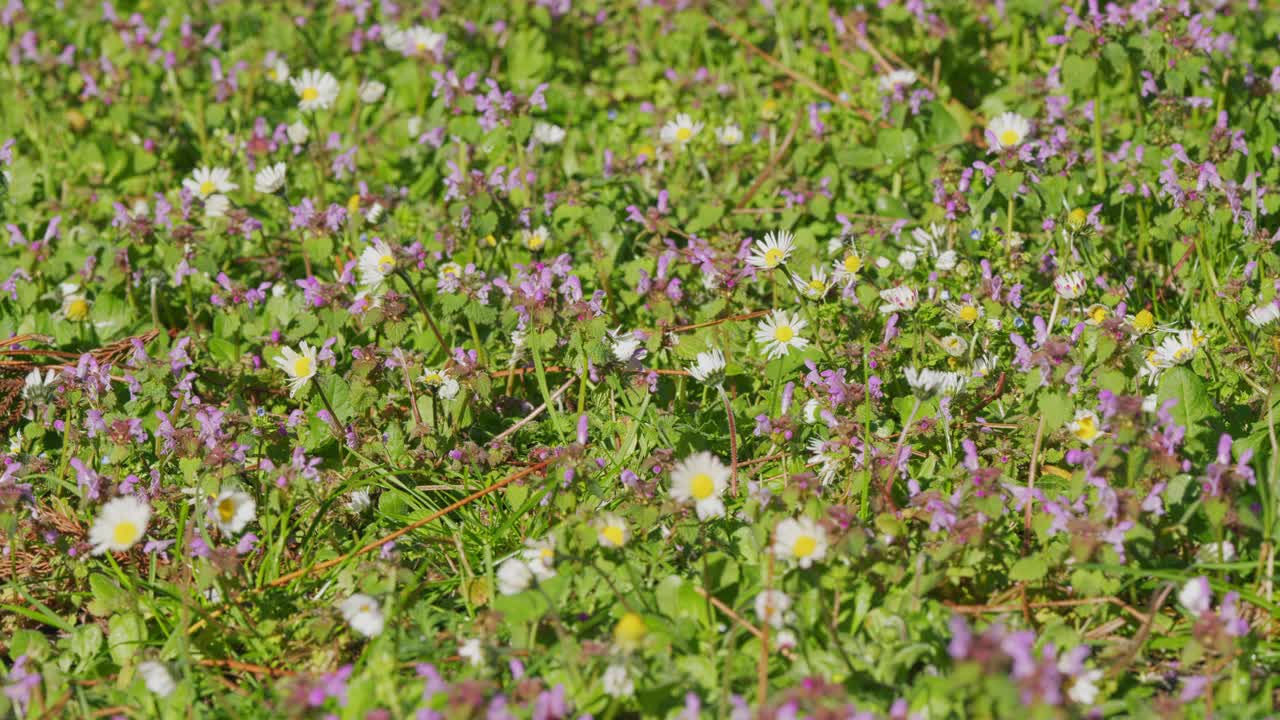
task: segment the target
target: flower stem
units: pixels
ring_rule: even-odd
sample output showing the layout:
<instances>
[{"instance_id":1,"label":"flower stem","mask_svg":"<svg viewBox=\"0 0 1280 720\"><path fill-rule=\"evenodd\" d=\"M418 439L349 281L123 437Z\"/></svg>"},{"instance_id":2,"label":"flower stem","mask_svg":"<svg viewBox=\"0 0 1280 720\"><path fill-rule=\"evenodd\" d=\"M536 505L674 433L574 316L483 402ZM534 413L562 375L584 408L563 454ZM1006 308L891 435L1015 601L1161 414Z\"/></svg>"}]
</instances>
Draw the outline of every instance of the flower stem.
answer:
<instances>
[{"instance_id":1,"label":"flower stem","mask_svg":"<svg viewBox=\"0 0 1280 720\"><path fill-rule=\"evenodd\" d=\"M728 424L731 467L731 488L735 498L739 495L737 475L738 475L738 453L736 435L736 424L732 407L726 391L721 385L718 389L724 405Z\"/></svg>"},{"instance_id":2,"label":"flower stem","mask_svg":"<svg viewBox=\"0 0 1280 720\"><path fill-rule=\"evenodd\" d=\"M397 268L395 273L405 284L409 289L417 302L428 324L442 351L447 355L448 353L448 346L444 339L429 310L425 300L416 286L401 269Z\"/></svg>"},{"instance_id":3,"label":"flower stem","mask_svg":"<svg viewBox=\"0 0 1280 720\"><path fill-rule=\"evenodd\" d=\"M345 447L345 440L343 431L336 414L319 381L317 379L313 384L324 406L330 417L335 436L340 448Z\"/></svg>"},{"instance_id":4,"label":"flower stem","mask_svg":"<svg viewBox=\"0 0 1280 720\"><path fill-rule=\"evenodd\" d=\"M1054 325L1059 309L1061 296L1055 294L1055 297L1046 331L1046 340L1052 336Z\"/></svg>"}]
</instances>

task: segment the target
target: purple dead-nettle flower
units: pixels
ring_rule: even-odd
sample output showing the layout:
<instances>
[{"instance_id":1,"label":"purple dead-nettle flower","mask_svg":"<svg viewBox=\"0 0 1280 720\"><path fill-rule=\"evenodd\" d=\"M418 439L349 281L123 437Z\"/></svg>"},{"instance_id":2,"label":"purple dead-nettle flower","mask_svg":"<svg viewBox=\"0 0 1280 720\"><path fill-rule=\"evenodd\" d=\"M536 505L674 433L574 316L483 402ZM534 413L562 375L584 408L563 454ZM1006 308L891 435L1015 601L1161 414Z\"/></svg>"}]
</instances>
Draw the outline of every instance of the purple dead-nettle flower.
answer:
<instances>
[{"instance_id":1,"label":"purple dead-nettle flower","mask_svg":"<svg viewBox=\"0 0 1280 720\"><path fill-rule=\"evenodd\" d=\"M26 716L27 709L30 705L32 696L42 681L41 673L28 667L31 663L31 658L24 653L16 658L5 680L3 691L6 696L14 706L19 716Z\"/></svg>"},{"instance_id":2,"label":"purple dead-nettle flower","mask_svg":"<svg viewBox=\"0 0 1280 720\"><path fill-rule=\"evenodd\" d=\"M1235 464L1232 464L1232 453L1233 437L1224 433L1220 438L1217 450L1217 460L1206 468L1206 474L1202 484L1203 492L1210 497L1222 497L1230 490L1232 485L1256 485L1256 477L1249 464L1253 453L1252 449L1243 450Z\"/></svg>"}]
</instances>

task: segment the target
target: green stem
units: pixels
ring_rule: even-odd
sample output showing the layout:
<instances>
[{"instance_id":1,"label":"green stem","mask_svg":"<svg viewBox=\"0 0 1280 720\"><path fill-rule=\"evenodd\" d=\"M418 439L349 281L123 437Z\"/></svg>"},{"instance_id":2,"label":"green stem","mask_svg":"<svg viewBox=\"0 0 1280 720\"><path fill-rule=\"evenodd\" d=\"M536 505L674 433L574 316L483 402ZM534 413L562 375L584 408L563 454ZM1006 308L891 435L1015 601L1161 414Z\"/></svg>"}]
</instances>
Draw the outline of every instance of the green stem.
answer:
<instances>
[{"instance_id":1,"label":"green stem","mask_svg":"<svg viewBox=\"0 0 1280 720\"><path fill-rule=\"evenodd\" d=\"M405 284L409 289L417 302L430 329L437 341L443 353L448 354L448 345L445 341L429 310L425 300L416 286L401 269L397 268L395 273Z\"/></svg>"},{"instance_id":2,"label":"green stem","mask_svg":"<svg viewBox=\"0 0 1280 720\"><path fill-rule=\"evenodd\" d=\"M533 359L540 392L555 429L562 443L566 443L564 431L562 427L560 414L556 407L548 387L544 366L540 352L536 347L529 347Z\"/></svg>"}]
</instances>

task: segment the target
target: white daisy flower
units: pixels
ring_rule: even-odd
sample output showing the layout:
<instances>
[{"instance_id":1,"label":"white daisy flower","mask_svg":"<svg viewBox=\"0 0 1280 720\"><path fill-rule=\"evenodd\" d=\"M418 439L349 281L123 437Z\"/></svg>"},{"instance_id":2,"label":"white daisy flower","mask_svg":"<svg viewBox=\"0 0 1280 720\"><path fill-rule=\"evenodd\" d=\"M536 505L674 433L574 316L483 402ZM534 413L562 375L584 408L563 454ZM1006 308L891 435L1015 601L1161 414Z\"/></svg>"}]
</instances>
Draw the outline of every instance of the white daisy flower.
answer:
<instances>
[{"instance_id":1,"label":"white daisy flower","mask_svg":"<svg viewBox=\"0 0 1280 720\"><path fill-rule=\"evenodd\" d=\"M166 666L162 663L155 661L143 661L137 668L138 675L142 678L147 689L154 694L160 697L167 697L175 690L176 684Z\"/></svg>"},{"instance_id":2,"label":"white daisy flower","mask_svg":"<svg viewBox=\"0 0 1280 720\"><path fill-rule=\"evenodd\" d=\"M713 386L718 387L723 383L726 363L723 353L718 349L713 349L700 353L696 356L694 364L687 368L690 375L699 382Z\"/></svg>"},{"instance_id":3,"label":"white daisy flower","mask_svg":"<svg viewBox=\"0 0 1280 720\"><path fill-rule=\"evenodd\" d=\"M142 539L146 531L151 514L151 508L147 502L133 496L122 496L109 501L102 506L89 533L89 541L93 545L92 554L99 555L110 551L115 552L126 551Z\"/></svg>"},{"instance_id":4,"label":"white daisy flower","mask_svg":"<svg viewBox=\"0 0 1280 720\"><path fill-rule=\"evenodd\" d=\"M625 665L619 664L611 664L607 668L602 678L602 685L604 693L610 697L619 698L628 697L634 694L635 688L634 683Z\"/></svg>"},{"instance_id":5,"label":"white daisy flower","mask_svg":"<svg viewBox=\"0 0 1280 720\"><path fill-rule=\"evenodd\" d=\"M387 243L382 238L378 238L365 247L360 256L359 261L360 284L363 289L371 291L379 287L394 271L397 265L393 252Z\"/></svg>"},{"instance_id":6,"label":"white daisy flower","mask_svg":"<svg viewBox=\"0 0 1280 720\"><path fill-rule=\"evenodd\" d=\"M556 555L554 538L549 537L539 540L526 540L526 548L522 550L520 556L538 581L546 581L556 575L554 564Z\"/></svg>"},{"instance_id":7,"label":"white daisy flower","mask_svg":"<svg viewBox=\"0 0 1280 720\"><path fill-rule=\"evenodd\" d=\"M358 89L358 96L361 102L365 104L373 104L379 101L383 96L387 88L385 84L377 80L370 79L362 83Z\"/></svg>"},{"instance_id":8,"label":"white daisy flower","mask_svg":"<svg viewBox=\"0 0 1280 720\"><path fill-rule=\"evenodd\" d=\"M742 131L736 124L730 123L716 129L715 133L717 140L722 146L729 147L737 145L743 140L744 136Z\"/></svg>"},{"instance_id":9,"label":"white daisy flower","mask_svg":"<svg viewBox=\"0 0 1280 720\"><path fill-rule=\"evenodd\" d=\"M1090 706L1094 704L1099 693L1099 689L1096 683L1103 678L1103 671L1095 669L1091 669L1082 672L1071 678L1071 683L1066 695L1070 700L1081 705ZM1070 671L1071 665L1068 659L1064 657L1060 662L1059 671L1065 674Z\"/></svg>"},{"instance_id":10,"label":"white daisy flower","mask_svg":"<svg viewBox=\"0 0 1280 720\"><path fill-rule=\"evenodd\" d=\"M909 312L917 307L919 300L919 294L915 289L908 286L897 286L880 291L879 296L885 302L879 308L879 313L886 314L901 312Z\"/></svg>"},{"instance_id":11,"label":"white daisy flower","mask_svg":"<svg viewBox=\"0 0 1280 720\"><path fill-rule=\"evenodd\" d=\"M767 357L771 359L784 356L793 348L800 350L807 346L808 340L800 336L800 332L808 325L799 315L782 310L776 310L763 319L755 332L755 340L763 345Z\"/></svg>"},{"instance_id":12,"label":"white daisy flower","mask_svg":"<svg viewBox=\"0 0 1280 720\"><path fill-rule=\"evenodd\" d=\"M899 87L908 87L914 84L917 80L917 75L912 70L894 70L880 77L878 83L879 89L883 92L890 92Z\"/></svg>"},{"instance_id":13,"label":"white daisy flower","mask_svg":"<svg viewBox=\"0 0 1280 720\"><path fill-rule=\"evenodd\" d=\"M359 489L351 492L348 496L345 505L351 512L359 514L371 506L371 497L369 491L365 489Z\"/></svg>"},{"instance_id":14,"label":"white daisy flower","mask_svg":"<svg viewBox=\"0 0 1280 720\"><path fill-rule=\"evenodd\" d=\"M224 195L218 194L207 197L204 202L204 216L211 219L225 217L230 208L230 200Z\"/></svg>"},{"instance_id":15,"label":"white daisy flower","mask_svg":"<svg viewBox=\"0 0 1280 720\"><path fill-rule=\"evenodd\" d=\"M963 337L953 334L943 338L940 342L942 349L949 355L953 357L962 357L968 349L969 344Z\"/></svg>"},{"instance_id":16,"label":"white daisy flower","mask_svg":"<svg viewBox=\"0 0 1280 720\"><path fill-rule=\"evenodd\" d=\"M1069 431L1082 442L1091 446L1100 436L1104 434L1100 428L1100 422L1098 417L1094 412L1084 409L1076 411L1074 418L1067 426Z\"/></svg>"},{"instance_id":17,"label":"white daisy flower","mask_svg":"<svg viewBox=\"0 0 1280 720\"><path fill-rule=\"evenodd\" d=\"M369 595L356 593L337 605L345 620L356 633L371 638L380 634L384 628L384 618L377 600Z\"/></svg>"},{"instance_id":18,"label":"white daisy flower","mask_svg":"<svg viewBox=\"0 0 1280 720\"><path fill-rule=\"evenodd\" d=\"M918 257L915 252L908 250L904 250L899 253L897 260L898 264L905 270L909 272L914 269L918 261Z\"/></svg>"},{"instance_id":19,"label":"white daisy flower","mask_svg":"<svg viewBox=\"0 0 1280 720\"><path fill-rule=\"evenodd\" d=\"M987 127L988 137L994 139L998 149L1010 149L1015 148L1024 141L1030 132L1030 125L1028 120L1023 116L1010 112L1005 112L992 120Z\"/></svg>"},{"instance_id":20,"label":"white daisy flower","mask_svg":"<svg viewBox=\"0 0 1280 720\"><path fill-rule=\"evenodd\" d=\"M816 266L811 266L809 280L794 272L791 277L794 287L807 298L813 300L821 300L832 287L828 276L824 269Z\"/></svg>"},{"instance_id":21,"label":"white daisy flower","mask_svg":"<svg viewBox=\"0 0 1280 720\"><path fill-rule=\"evenodd\" d=\"M766 623L776 629L781 629L786 621L786 616L792 604L791 599L784 592L777 590L764 590L757 595L754 602L755 612L761 623Z\"/></svg>"},{"instance_id":22,"label":"white daisy flower","mask_svg":"<svg viewBox=\"0 0 1280 720\"><path fill-rule=\"evenodd\" d=\"M479 667L484 665L484 652L480 640L475 638L466 640L460 644L458 652L459 657L467 660L472 667Z\"/></svg>"},{"instance_id":23,"label":"white daisy flower","mask_svg":"<svg viewBox=\"0 0 1280 720\"><path fill-rule=\"evenodd\" d=\"M1056 292L1063 300L1073 300L1082 296L1087 288L1085 277L1083 272L1079 271L1073 271L1055 276L1053 283Z\"/></svg>"},{"instance_id":24,"label":"white daisy flower","mask_svg":"<svg viewBox=\"0 0 1280 720\"><path fill-rule=\"evenodd\" d=\"M440 57L443 53L447 35L432 30L424 26L416 25L404 30L394 30L386 36L385 43L388 48L408 56L419 57L424 57L428 54Z\"/></svg>"},{"instance_id":25,"label":"white daisy flower","mask_svg":"<svg viewBox=\"0 0 1280 720\"><path fill-rule=\"evenodd\" d=\"M255 176L254 188L257 193L269 195L277 192L285 185L287 170L287 165L282 162L264 167Z\"/></svg>"},{"instance_id":26,"label":"white daisy flower","mask_svg":"<svg viewBox=\"0 0 1280 720\"><path fill-rule=\"evenodd\" d=\"M256 518L256 502L252 496L242 491L228 489L221 492L214 501L214 505L210 512L211 516L220 530L226 534L237 534Z\"/></svg>"},{"instance_id":27,"label":"white daisy flower","mask_svg":"<svg viewBox=\"0 0 1280 720\"><path fill-rule=\"evenodd\" d=\"M676 463L671 472L671 483L670 494L673 499L682 504L693 503L699 520L723 516L726 509L721 497L728 485L731 470L713 454L703 451L694 454Z\"/></svg>"},{"instance_id":28,"label":"white daisy flower","mask_svg":"<svg viewBox=\"0 0 1280 720\"><path fill-rule=\"evenodd\" d=\"M1179 601L1188 611L1197 616L1201 615L1210 609L1212 600L1212 591L1205 576L1199 576L1186 582L1180 592L1178 597Z\"/></svg>"},{"instance_id":29,"label":"white daisy flower","mask_svg":"<svg viewBox=\"0 0 1280 720\"><path fill-rule=\"evenodd\" d=\"M982 318L985 313L983 306L978 301L968 300L959 302L949 302L946 307L949 313L958 320L967 325L972 325Z\"/></svg>"},{"instance_id":30,"label":"white daisy flower","mask_svg":"<svg viewBox=\"0 0 1280 720\"><path fill-rule=\"evenodd\" d=\"M904 368L904 374L909 386L919 395L925 396L938 394L948 396L954 396L966 385L967 379L962 373L939 371L928 369L918 370L911 366Z\"/></svg>"},{"instance_id":31,"label":"white daisy flower","mask_svg":"<svg viewBox=\"0 0 1280 720\"><path fill-rule=\"evenodd\" d=\"M225 193L238 189L238 185L230 181L231 173L229 169L221 167L215 167L211 168L202 166L194 171L191 177L183 180L182 186L197 197L206 199L213 195Z\"/></svg>"},{"instance_id":32,"label":"white daisy flower","mask_svg":"<svg viewBox=\"0 0 1280 720\"><path fill-rule=\"evenodd\" d=\"M774 550L777 557L785 561L793 561L803 568L808 568L814 563L824 559L828 548L828 541L825 529L814 521L806 517L795 519L788 518L781 521L776 528Z\"/></svg>"},{"instance_id":33,"label":"white daisy flower","mask_svg":"<svg viewBox=\"0 0 1280 720\"><path fill-rule=\"evenodd\" d=\"M290 69L287 63L282 59L276 58L271 62L266 64L266 76L272 83L281 84L287 82L290 76Z\"/></svg>"},{"instance_id":34,"label":"white daisy flower","mask_svg":"<svg viewBox=\"0 0 1280 720\"><path fill-rule=\"evenodd\" d=\"M627 522L621 517L613 513L604 513L595 519L593 524L597 532L597 538L600 545L606 548L616 548L624 546L630 538L630 532Z\"/></svg>"},{"instance_id":35,"label":"white daisy flower","mask_svg":"<svg viewBox=\"0 0 1280 720\"><path fill-rule=\"evenodd\" d=\"M524 591L532 584L534 577L533 573L528 564L519 558L513 557L502 562L496 572L499 592L505 595L514 595Z\"/></svg>"},{"instance_id":36,"label":"white daisy flower","mask_svg":"<svg viewBox=\"0 0 1280 720\"><path fill-rule=\"evenodd\" d=\"M551 146L560 144L566 136L566 131L562 128L556 125L544 122L539 122L535 124L533 131L533 138L538 144Z\"/></svg>"},{"instance_id":37,"label":"white daisy flower","mask_svg":"<svg viewBox=\"0 0 1280 720\"><path fill-rule=\"evenodd\" d=\"M1230 562L1235 560L1237 556L1236 548L1230 540L1225 540L1220 543L1216 542L1206 543L1199 547L1196 553L1196 561L1203 563Z\"/></svg>"},{"instance_id":38,"label":"white daisy flower","mask_svg":"<svg viewBox=\"0 0 1280 720\"><path fill-rule=\"evenodd\" d=\"M548 229L544 226L540 226L531 230L527 229L522 232L523 242L527 249L536 252L542 250L550 240L550 234Z\"/></svg>"},{"instance_id":39,"label":"white daisy flower","mask_svg":"<svg viewBox=\"0 0 1280 720\"><path fill-rule=\"evenodd\" d=\"M1247 316L1247 320L1255 326L1261 328L1274 322L1280 318L1280 304L1274 301L1269 303L1257 306L1250 310Z\"/></svg>"},{"instance_id":40,"label":"white daisy flower","mask_svg":"<svg viewBox=\"0 0 1280 720\"><path fill-rule=\"evenodd\" d=\"M298 120L286 127L286 133L290 142L295 145L302 145L306 143L309 137L310 131L307 125Z\"/></svg>"},{"instance_id":41,"label":"white daisy flower","mask_svg":"<svg viewBox=\"0 0 1280 720\"><path fill-rule=\"evenodd\" d=\"M841 284L847 284L855 280L864 263L863 259L854 244L851 241L847 243L839 242L841 255L834 263L834 279Z\"/></svg>"},{"instance_id":42,"label":"white daisy flower","mask_svg":"<svg viewBox=\"0 0 1280 720\"><path fill-rule=\"evenodd\" d=\"M681 113L672 121L670 121L663 126L660 133L661 140L665 143L683 146L689 143L705 126L700 122L694 122L688 114Z\"/></svg>"},{"instance_id":43,"label":"white daisy flower","mask_svg":"<svg viewBox=\"0 0 1280 720\"><path fill-rule=\"evenodd\" d=\"M74 322L79 322L88 320L91 308L91 303L78 284L70 282L63 282L59 287L62 298L61 315L67 320Z\"/></svg>"},{"instance_id":44,"label":"white daisy flower","mask_svg":"<svg viewBox=\"0 0 1280 720\"><path fill-rule=\"evenodd\" d=\"M444 400L451 400L455 398L460 390L460 383L445 369L433 369L427 368L419 380L434 390L437 396Z\"/></svg>"},{"instance_id":45,"label":"white daisy flower","mask_svg":"<svg viewBox=\"0 0 1280 720\"><path fill-rule=\"evenodd\" d=\"M757 240L753 246L752 253L747 260L748 264L760 269L769 270L776 268L785 263L794 250L794 236L785 230L777 233L767 233L763 239Z\"/></svg>"},{"instance_id":46,"label":"white daisy flower","mask_svg":"<svg viewBox=\"0 0 1280 720\"><path fill-rule=\"evenodd\" d=\"M317 358L318 350L304 341L300 345L301 352L296 352L287 346L281 348L281 354L274 359L274 363L289 376L290 398L294 397L317 372Z\"/></svg>"},{"instance_id":47,"label":"white daisy flower","mask_svg":"<svg viewBox=\"0 0 1280 720\"><path fill-rule=\"evenodd\" d=\"M625 333L620 328L608 331L605 340L615 361L619 363L626 364L636 361L643 360L647 353L644 347L644 342L634 331Z\"/></svg>"},{"instance_id":48,"label":"white daisy flower","mask_svg":"<svg viewBox=\"0 0 1280 720\"><path fill-rule=\"evenodd\" d=\"M299 109L304 112L310 112L316 110L326 110L333 106L339 93L339 84L332 74L314 69L304 70L301 76L289 81L299 98Z\"/></svg>"}]
</instances>

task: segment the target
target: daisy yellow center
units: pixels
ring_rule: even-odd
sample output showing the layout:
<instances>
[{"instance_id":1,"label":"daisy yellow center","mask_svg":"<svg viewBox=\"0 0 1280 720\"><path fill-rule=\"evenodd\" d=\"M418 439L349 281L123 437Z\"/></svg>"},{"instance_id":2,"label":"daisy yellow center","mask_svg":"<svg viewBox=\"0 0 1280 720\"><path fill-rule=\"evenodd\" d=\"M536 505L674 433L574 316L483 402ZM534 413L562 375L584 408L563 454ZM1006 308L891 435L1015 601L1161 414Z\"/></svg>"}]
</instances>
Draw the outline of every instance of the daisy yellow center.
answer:
<instances>
[{"instance_id":1,"label":"daisy yellow center","mask_svg":"<svg viewBox=\"0 0 1280 720\"><path fill-rule=\"evenodd\" d=\"M774 332L775 341L776 340L781 343L786 343L790 341L794 338L795 334L794 330L789 326L784 325L776 328Z\"/></svg>"},{"instance_id":2,"label":"daisy yellow center","mask_svg":"<svg viewBox=\"0 0 1280 720\"><path fill-rule=\"evenodd\" d=\"M776 266L782 261L784 254L780 249L772 248L767 251L764 256L765 264L770 267Z\"/></svg>"},{"instance_id":3,"label":"daisy yellow center","mask_svg":"<svg viewBox=\"0 0 1280 720\"><path fill-rule=\"evenodd\" d=\"M395 268L395 259L389 254L384 254L379 258L378 263L379 269L384 272L389 272Z\"/></svg>"},{"instance_id":4,"label":"daisy yellow center","mask_svg":"<svg viewBox=\"0 0 1280 720\"><path fill-rule=\"evenodd\" d=\"M636 645L647 635L647 628L642 617L635 612L628 612L618 621L614 631L615 638L621 645Z\"/></svg>"},{"instance_id":5,"label":"daisy yellow center","mask_svg":"<svg viewBox=\"0 0 1280 720\"><path fill-rule=\"evenodd\" d=\"M1069 213L1068 220L1069 224L1075 227L1080 227L1087 221L1087 214L1085 210L1081 208L1076 208Z\"/></svg>"},{"instance_id":6,"label":"daisy yellow center","mask_svg":"<svg viewBox=\"0 0 1280 720\"><path fill-rule=\"evenodd\" d=\"M535 250L541 248L545 242L541 235L537 234L530 234L527 238L527 246L531 249Z\"/></svg>"},{"instance_id":7,"label":"daisy yellow center","mask_svg":"<svg viewBox=\"0 0 1280 720\"><path fill-rule=\"evenodd\" d=\"M978 318L978 311L976 307L972 305L964 305L959 309L958 317L963 321L967 323L975 322Z\"/></svg>"},{"instance_id":8,"label":"daisy yellow center","mask_svg":"<svg viewBox=\"0 0 1280 720\"><path fill-rule=\"evenodd\" d=\"M456 266L452 265L445 265L441 270L442 273L448 275L455 275L455 276L459 274L459 270Z\"/></svg>"},{"instance_id":9,"label":"daisy yellow center","mask_svg":"<svg viewBox=\"0 0 1280 720\"><path fill-rule=\"evenodd\" d=\"M809 289L815 292L821 292L825 290L825 284L822 280L814 279L809 282L808 285Z\"/></svg>"},{"instance_id":10,"label":"daisy yellow center","mask_svg":"<svg viewBox=\"0 0 1280 720\"><path fill-rule=\"evenodd\" d=\"M347 205L348 211L352 213L356 212L360 206L360 198L359 194L353 194L349 199Z\"/></svg>"},{"instance_id":11,"label":"daisy yellow center","mask_svg":"<svg viewBox=\"0 0 1280 720\"><path fill-rule=\"evenodd\" d=\"M210 180L205 180L200 184L199 189L201 195L209 195L215 191L216 187L215 183Z\"/></svg>"},{"instance_id":12,"label":"daisy yellow center","mask_svg":"<svg viewBox=\"0 0 1280 720\"><path fill-rule=\"evenodd\" d=\"M301 97L303 101L308 102L315 101L319 95L318 89L314 87L306 87L302 92Z\"/></svg>"},{"instance_id":13,"label":"daisy yellow center","mask_svg":"<svg viewBox=\"0 0 1280 720\"><path fill-rule=\"evenodd\" d=\"M358 609L358 613L369 613L371 610L371 606L368 604L361 604Z\"/></svg>"},{"instance_id":14,"label":"daisy yellow center","mask_svg":"<svg viewBox=\"0 0 1280 720\"><path fill-rule=\"evenodd\" d=\"M711 497L714 493L715 485L711 476L705 473L698 473L690 480L690 492L695 499L700 501Z\"/></svg>"},{"instance_id":15,"label":"daisy yellow center","mask_svg":"<svg viewBox=\"0 0 1280 720\"><path fill-rule=\"evenodd\" d=\"M998 138L1001 144L1005 146L1012 146L1018 144L1020 137L1019 133L1014 130L1010 129L1002 132Z\"/></svg>"},{"instance_id":16,"label":"daisy yellow center","mask_svg":"<svg viewBox=\"0 0 1280 720\"><path fill-rule=\"evenodd\" d=\"M420 41L415 44L416 51L419 53L423 53L427 48L427 43Z\"/></svg>"},{"instance_id":17,"label":"daisy yellow center","mask_svg":"<svg viewBox=\"0 0 1280 720\"><path fill-rule=\"evenodd\" d=\"M1135 315L1133 322L1134 328L1141 332L1147 332L1154 328L1155 320L1154 315L1148 310L1144 309Z\"/></svg>"},{"instance_id":18,"label":"daisy yellow center","mask_svg":"<svg viewBox=\"0 0 1280 720\"><path fill-rule=\"evenodd\" d=\"M624 542L624 534L623 529L617 526L607 526L601 530L601 536L611 544L617 546L621 546Z\"/></svg>"},{"instance_id":19,"label":"daisy yellow center","mask_svg":"<svg viewBox=\"0 0 1280 720\"><path fill-rule=\"evenodd\" d=\"M1173 360L1180 362L1190 355L1192 348L1184 346L1176 349L1173 355Z\"/></svg>"},{"instance_id":20,"label":"daisy yellow center","mask_svg":"<svg viewBox=\"0 0 1280 720\"><path fill-rule=\"evenodd\" d=\"M1091 319L1096 323L1102 323L1108 316L1108 311L1105 307L1097 306L1091 312Z\"/></svg>"},{"instance_id":21,"label":"daisy yellow center","mask_svg":"<svg viewBox=\"0 0 1280 720\"><path fill-rule=\"evenodd\" d=\"M138 536L138 528L135 523L128 521L123 521L116 524L113 531L113 540L115 544L123 546L133 545Z\"/></svg>"},{"instance_id":22,"label":"daisy yellow center","mask_svg":"<svg viewBox=\"0 0 1280 720\"><path fill-rule=\"evenodd\" d=\"M220 501L217 508L219 519L224 523L230 522L235 513L236 507L234 500L230 498Z\"/></svg>"},{"instance_id":23,"label":"daisy yellow center","mask_svg":"<svg viewBox=\"0 0 1280 720\"><path fill-rule=\"evenodd\" d=\"M1098 429L1092 417L1083 417L1077 421L1077 426L1074 432L1077 437L1083 441L1089 441L1096 437L1098 433Z\"/></svg>"},{"instance_id":24,"label":"daisy yellow center","mask_svg":"<svg viewBox=\"0 0 1280 720\"><path fill-rule=\"evenodd\" d=\"M851 274L856 273L860 270L862 263L861 257L855 254L851 254L846 256L843 262L843 266L845 271Z\"/></svg>"},{"instance_id":25,"label":"daisy yellow center","mask_svg":"<svg viewBox=\"0 0 1280 720\"><path fill-rule=\"evenodd\" d=\"M676 131L675 135L678 140L682 142L687 141L692 137L693 133L692 129L688 127L679 127Z\"/></svg>"},{"instance_id":26,"label":"daisy yellow center","mask_svg":"<svg viewBox=\"0 0 1280 720\"><path fill-rule=\"evenodd\" d=\"M1207 335L1197 330L1192 332L1192 343L1193 347L1197 347L1203 343L1207 340Z\"/></svg>"},{"instance_id":27,"label":"daisy yellow center","mask_svg":"<svg viewBox=\"0 0 1280 720\"><path fill-rule=\"evenodd\" d=\"M311 360L306 357L300 357L294 361L293 368L294 377L304 377L310 374L312 369Z\"/></svg>"},{"instance_id":28,"label":"daisy yellow center","mask_svg":"<svg viewBox=\"0 0 1280 720\"><path fill-rule=\"evenodd\" d=\"M490 233L484 238L484 242L487 246L491 247L495 247L497 243L496 237Z\"/></svg>"},{"instance_id":29,"label":"daisy yellow center","mask_svg":"<svg viewBox=\"0 0 1280 720\"><path fill-rule=\"evenodd\" d=\"M88 317L90 307L88 301L82 298L76 298L69 303L66 311L66 315L70 320L77 321L83 320Z\"/></svg>"},{"instance_id":30,"label":"daisy yellow center","mask_svg":"<svg viewBox=\"0 0 1280 720\"><path fill-rule=\"evenodd\" d=\"M543 561L548 562L552 560L554 556L554 550L550 548L542 548L539 553L540 556Z\"/></svg>"},{"instance_id":31,"label":"daisy yellow center","mask_svg":"<svg viewBox=\"0 0 1280 720\"><path fill-rule=\"evenodd\" d=\"M812 555L816 550L817 546L817 542L815 538L809 535L801 535L795 541L793 545L793 554L798 558L806 558Z\"/></svg>"},{"instance_id":32,"label":"daisy yellow center","mask_svg":"<svg viewBox=\"0 0 1280 720\"><path fill-rule=\"evenodd\" d=\"M438 373L432 373L424 376L424 381L429 384L439 384L443 382L443 377Z\"/></svg>"}]
</instances>

